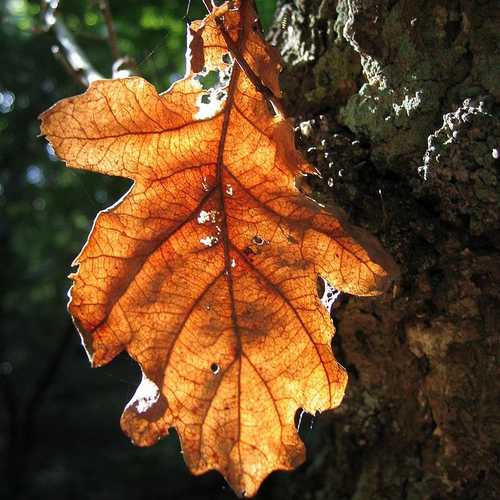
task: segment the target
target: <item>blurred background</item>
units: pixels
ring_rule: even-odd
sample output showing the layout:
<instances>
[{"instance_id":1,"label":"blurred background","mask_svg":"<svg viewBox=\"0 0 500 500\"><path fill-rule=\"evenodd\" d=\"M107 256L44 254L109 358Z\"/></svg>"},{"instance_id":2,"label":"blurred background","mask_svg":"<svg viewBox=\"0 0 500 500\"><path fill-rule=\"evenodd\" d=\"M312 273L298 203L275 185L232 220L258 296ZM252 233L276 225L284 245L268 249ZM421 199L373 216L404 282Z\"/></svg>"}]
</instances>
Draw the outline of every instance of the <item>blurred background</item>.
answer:
<instances>
[{"instance_id":1,"label":"blurred background","mask_svg":"<svg viewBox=\"0 0 500 500\"><path fill-rule=\"evenodd\" d=\"M235 498L220 475L214 472L199 478L191 476L184 464L175 432L152 449L135 448L120 430L118 418L140 381L140 371L133 361L122 355L107 367L92 371L66 311L67 293L72 261L84 243L96 213L114 202L128 189L129 181L65 168L39 133L38 115L60 99L84 91L82 87L52 52L58 43L55 33L43 23L43 6L39 1L3 0L0 4L0 399L0 498L19 499L156 499ZM120 52L134 59L139 73L163 91L184 72L186 0L111 0L111 8ZM96 0L63 0L57 10L57 14L96 69L107 77L111 76L112 54L102 13ZM275 0L257 0L265 30L270 25L275 8ZM194 20L205 14L201 0L192 0L189 17ZM266 497L266 485L260 497Z\"/></svg>"},{"instance_id":2,"label":"blurred background","mask_svg":"<svg viewBox=\"0 0 500 500\"><path fill-rule=\"evenodd\" d=\"M382 298L345 297L335 303L333 352L350 374L345 398L338 410L303 419L299 430L308 450L308 461L292 473L274 472L262 486L257 499L332 500L488 500L500 498L500 428L498 420L500 336L500 3L496 0L256 0L264 27L273 43L281 48L285 69L282 76L287 108L298 124L297 142L324 177L310 180L314 198L326 204L334 201L349 213L350 220L376 235L401 266L401 283ZM118 52L135 60L131 66L163 91L184 72L186 7L192 20L204 15L201 0L61 0L0 0L0 499L19 500L154 500L235 499L218 472L194 478L185 467L175 432L148 450L134 447L120 429L119 416L140 382L139 367L124 354L105 367L92 371L65 309L72 261L84 243L96 213L114 202L128 189L129 181L65 168L39 135L38 115L61 98L82 92L81 75L64 67L60 42L70 43L70 33L96 71L109 78ZM110 2L118 43L112 51L102 7Z\"/></svg>"}]
</instances>

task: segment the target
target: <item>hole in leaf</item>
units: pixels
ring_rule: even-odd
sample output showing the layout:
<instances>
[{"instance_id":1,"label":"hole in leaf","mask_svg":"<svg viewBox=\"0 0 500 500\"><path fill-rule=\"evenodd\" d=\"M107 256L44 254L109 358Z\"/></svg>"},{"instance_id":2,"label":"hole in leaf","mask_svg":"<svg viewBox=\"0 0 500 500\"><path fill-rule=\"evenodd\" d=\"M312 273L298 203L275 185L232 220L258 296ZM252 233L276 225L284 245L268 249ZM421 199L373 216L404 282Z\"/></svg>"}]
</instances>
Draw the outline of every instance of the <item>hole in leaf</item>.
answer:
<instances>
[{"instance_id":1,"label":"hole in leaf","mask_svg":"<svg viewBox=\"0 0 500 500\"><path fill-rule=\"evenodd\" d=\"M222 61L226 64L232 64L233 60L231 55L229 54L231 53L224 53L222 57Z\"/></svg>"},{"instance_id":2,"label":"hole in leaf","mask_svg":"<svg viewBox=\"0 0 500 500\"><path fill-rule=\"evenodd\" d=\"M197 78L204 90L208 90L217 87L220 83L220 71L212 70L205 74L200 74Z\"/></svg>"},{"instance_id":3,"label":"hole in leaf","mask_svg":"<svg viewBox=\"0 0 500 500\"><path fill-rule=\"evenodd\" d=\"M210 248L211 247L217 244L219 240L216 236L212 236L208 235L210 236L205 236L204 238L200 239L200 243L201 243L205 246Z\"/></svg>"},{"instance_id":4,"label":"hole in leaf","mask_svg":"<svg viewBox=\"0 0 500 500\"><path fill-rule=\"evenodd\" d=\"M217 375L220 371L220 366L216 363L212 363L210 367L211 370L214 375Z\"/></svg>"},{"instance_id":5,"label":"hole in leaf","mask_svg":"<svg viewBox=\"0 0 500 500\"><path fill-rule=\"evenodd\" d=\"M196 119L205 119L213 117L222 109L227 97L227 92L226 88L230 78L231 72L231 68L229 68L225 71L219 70L206 71L198 74L194 79L198 80L204 92L200 97L198 101L198 112L195 116Z\"/></svg>"},{"instance_id":6,"label":"hole in leaf","mask_svg":"<svg viewBox=\"0 0 500 500\"><path fill-rule=\"evenodd\" d=\"M197 222L200 224L204 224L209 221L210 221L210 214L204 210L201 210L197 219Z\"/></svg>"},{"instance_id":7,"label":"hole in leaf","mask_svg":"<svg viewBox=\"0 0 500 500\"><path fill-rule=\"evenodd\" d=\"M252 242L253 243L258 246L260 246L265 245L263 244L267 242L263 239L263 238L257 235L253 237Z\"/></svg>"},{"instance_id":8,"label":"hole in leaf","mask_svg":"<svg viewBox=\"0 0 500 500\"><path fill-rule=\"evenodd\" d=\"M330 314L334 305L341 295L341 292L336 289L329 284L325 279L318 275L317 280L317 292L323 305Z\"/></svg>"}]
</instances>

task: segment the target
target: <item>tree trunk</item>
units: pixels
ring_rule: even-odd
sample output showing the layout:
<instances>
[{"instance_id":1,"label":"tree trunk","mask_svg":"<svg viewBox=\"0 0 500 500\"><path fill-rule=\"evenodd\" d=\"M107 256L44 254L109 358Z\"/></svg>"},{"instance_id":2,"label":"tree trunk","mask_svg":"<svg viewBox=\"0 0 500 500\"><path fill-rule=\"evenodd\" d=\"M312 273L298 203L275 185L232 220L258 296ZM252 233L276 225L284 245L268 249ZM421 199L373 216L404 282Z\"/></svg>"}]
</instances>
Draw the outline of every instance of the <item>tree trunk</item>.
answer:
<instances>
[{"instance_id":1,"label":"tree trunk","mask_svg":"<svg viewBox=\"0 0 500 500\"><path fill-rule=\"evenodd\" d=\"M281 49L286 69L282 76L289 114L296 117L302 149L323 174L321 179L311 180L316 200L333 199L349 213L352 221L376 234L401 266L402 281L389 295L373 299L345 297L332 313L337 330L333 348L337 357L347 368L350 379L342 407L318 418L316 433L303 432L309 445L309 461L291 476L275 475L263 488L275 498L312 499L500 499L499 337L500 309L500 193L498 188L500 160L500 6L497 0L291 0L281 2L270 38Z\"/></svg>"}]
</instances>

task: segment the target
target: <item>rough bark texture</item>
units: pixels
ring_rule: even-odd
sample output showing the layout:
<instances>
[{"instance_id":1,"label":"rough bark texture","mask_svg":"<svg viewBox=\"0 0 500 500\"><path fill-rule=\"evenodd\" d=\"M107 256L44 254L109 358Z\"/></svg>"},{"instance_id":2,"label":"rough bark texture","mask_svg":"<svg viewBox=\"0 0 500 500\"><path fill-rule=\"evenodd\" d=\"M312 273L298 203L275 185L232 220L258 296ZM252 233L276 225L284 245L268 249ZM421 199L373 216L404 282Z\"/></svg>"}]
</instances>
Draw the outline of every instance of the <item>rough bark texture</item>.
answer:
<instances>
[{"instance_id":1,"label":"rough bark texture","mask_svg":"<svg viewBox=\"0 0 500 500\"><path fill-rule=\"evenodd\" d=\"M280 47L287 67L283 77L290 114L299 118L303 149L320 168L324 178L311 181L317 199L333 198L348 211L353 222L366 227L379 237L402 267L402 283L382 300L345 298L334 312L337 331L334 349L351 374L346 398L340 409L321 418L309 462L295 473L294 481L275 477L264 488L276 498L317 499L500 499L499 349L500 297L500 193L498 189L500 158L500 5L497 0L298 0L281 2L271 40Z\"/></svg>"}]
</instances>

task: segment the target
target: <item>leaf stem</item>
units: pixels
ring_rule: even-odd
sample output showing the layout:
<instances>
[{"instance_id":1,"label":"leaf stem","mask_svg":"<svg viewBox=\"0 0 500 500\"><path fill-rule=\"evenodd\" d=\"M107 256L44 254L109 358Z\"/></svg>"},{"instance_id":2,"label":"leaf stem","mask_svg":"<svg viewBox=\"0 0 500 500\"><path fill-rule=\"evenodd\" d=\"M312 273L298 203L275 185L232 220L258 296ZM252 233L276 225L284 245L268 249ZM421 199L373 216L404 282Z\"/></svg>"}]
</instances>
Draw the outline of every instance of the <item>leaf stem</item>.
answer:
<instances>
[{"instance_id":1,"label":"leaf stem","mask_svg":"<svg viewBox=\"0 0 500 500\"><path fill-rule=\"evenodd\" d=\"M272 91L267 86L263 84L259 77L254 72L246 61L236 45L234 43L224 26L223 21L217 18L216 21L221 31L221 33L231 53L246 75L257 89L273 106L280 115L285 116L282 102L280 98L274 95Z\"/></svg>"},{"instance_id":2,"label":"leaf stem","mask_svg":"<svg viewBox=\"0 0 500 500\"><path fill-rule=\"evenodd\" d=\"M266 99L281 116L285 117L284 107L281 98L274 95L272 91L267 86L263 84L261 80L246 61L241 53L241 52L230 36L226 29L223 21L220 17L216 16L215 21L220 30L225 42L233 57L256 88ZM213 9L208 0L202 0L209 14L213 14ZM244 3L246 0L242 0Z\"/></svg>"}]
</instances>

